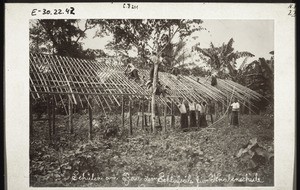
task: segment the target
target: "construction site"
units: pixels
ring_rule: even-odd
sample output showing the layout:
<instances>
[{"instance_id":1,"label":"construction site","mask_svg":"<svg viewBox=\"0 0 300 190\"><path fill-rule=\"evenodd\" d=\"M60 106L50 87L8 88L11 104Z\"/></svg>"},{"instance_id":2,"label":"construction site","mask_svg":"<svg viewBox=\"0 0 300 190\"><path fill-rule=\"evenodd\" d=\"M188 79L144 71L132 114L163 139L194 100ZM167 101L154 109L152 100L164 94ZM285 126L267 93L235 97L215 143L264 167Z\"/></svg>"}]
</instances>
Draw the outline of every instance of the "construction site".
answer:
<instances>
[{"instance_id":1,"label":"construction site","mask_svg":"<svg viewBox=\"0 0 300 190\"><path fill-rule=\"evenodd\" d=\"M30 100L31 186L86 186L87 183L94 186L218 186L222 182L198 183L194 182L204 173L209 176L220 170L225 177L229 172L242 176L249 171L254 175L264 174L265 185L272 185L272 154L273 126L271 119L261 116L253 111L255 107L252 102L257 101L265 97L256 92L230 80L218 79L218 86L213 86L203 77L180 75L175 75L165 72L158 72L160 85L168 86L167 94L155 95L155 128L152 128L151 111L151 100L152 90L147 88L145 83L129 79L124 72L126 66L115 58L95 60L88 60L62 56L39 54L30 54ZM208 120L208 126L202 129L189 126L184 132L179 125L180 113L178 107L181 99L190 102L210 102L214 110ZM241 112L240 123L238 127L230 127L230 106L235 98L241 105ZM176 176L174 182L156 183L161 173ZM228 182L228 186L253 185L249 182L235 180ZM149 70L139 69L139 77L145 81L149 80ZM187 175L191 176L193 183L182 182ZM152 178L156 180L145 182L146 178Z\"/></svg>"}]
</instances>

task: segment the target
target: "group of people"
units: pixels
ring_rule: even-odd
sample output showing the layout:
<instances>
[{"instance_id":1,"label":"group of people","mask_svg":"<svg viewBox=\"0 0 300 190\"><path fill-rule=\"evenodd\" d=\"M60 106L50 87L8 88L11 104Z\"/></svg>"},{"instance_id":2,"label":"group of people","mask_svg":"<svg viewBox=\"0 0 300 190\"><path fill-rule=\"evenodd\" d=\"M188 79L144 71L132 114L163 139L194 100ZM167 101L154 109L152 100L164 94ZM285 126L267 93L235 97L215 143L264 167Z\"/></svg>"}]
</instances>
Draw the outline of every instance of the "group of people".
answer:
<instances>
[{"instance_id":1,"label":"group of people","mask_svg":"<svg viewBox=\"0 0 300 190\"><path fill-rule=\"evenodd\" d=\"M207 117L207 116L211 117L209 119L212 125L213 123L213 115L215 111L214 106L210 101L207 103L204 101L200 103L197 103L194 101L187 102L189 101L182 99L184 98L180 98L180 102L178 105L179 110L181 115L180 118L180 124L182 129L186 129L190 127L195 127L204 128L208 126ZM231 116L230 125L234 126L238 126L239 124L238 114L240 106L236 98L233 103L231 105Z\"/></svg>"},{"instance_id":2,"label":"group of people","mask_svg":"<svg viewBox=\"0 0 300 190\"><path fill-rule=\"evenodd\" d=\"M191 101L189 102L181 98L180 102L178 105L181 116L180 121L181 126L183 129L191 127L195 127L204 128L208 126L206 116L209 115L211 116L210 120L212 124L213 122L213 117L212 115L213 113L211 109L211 106L209 105L204 101L200 103L196 103L195 101Z\"/></svg>"}]
</instances>

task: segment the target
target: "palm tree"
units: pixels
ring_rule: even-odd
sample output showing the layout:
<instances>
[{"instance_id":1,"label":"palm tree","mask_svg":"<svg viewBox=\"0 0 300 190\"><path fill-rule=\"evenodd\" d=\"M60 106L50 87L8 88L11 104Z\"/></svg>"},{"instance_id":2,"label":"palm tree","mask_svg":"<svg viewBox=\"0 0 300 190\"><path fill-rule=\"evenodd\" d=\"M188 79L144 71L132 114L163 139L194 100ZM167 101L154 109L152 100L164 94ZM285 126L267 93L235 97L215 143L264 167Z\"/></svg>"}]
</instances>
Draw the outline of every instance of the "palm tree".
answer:
<instances>
[{"instance_id":1,"label":"palm tree","mask_svg":"<svg viewBox=\"0 0 300 190\"><path fill-rule=\"evenodd\" d=\"M168 68L172 68L175 66L183 65L185 64L184 62L187 58L191 57L191 55L186 53L185 49L186 43L184 40L185 39L180 39L179 42L175 43L170 43L165 49L162 56L164 60L164 66L165 64Z\"/></svg>"},{"instance_id":2,"label":"palm tree","mask_svg":"<svg viewBox=\"0 0 300 190\"><path fill-rule=\"evenodd\" d=\"M216 70L220 72L224 72L224 70L228 70L230 76L235 77L237 73L236 64L236 60L243 57L251 57L255 56L252 53L245 51L242 52L234 51L234 48L232 46L234 42L233 38L231 38L227 44L223 43L221 47L215 47L213 43L211 41L210 46L210 48L200 48L198 43L192 48L195 50L200 53L200 57L207 62L207 64L211 66L214 70Z\"/></svg>"}]
</instances>

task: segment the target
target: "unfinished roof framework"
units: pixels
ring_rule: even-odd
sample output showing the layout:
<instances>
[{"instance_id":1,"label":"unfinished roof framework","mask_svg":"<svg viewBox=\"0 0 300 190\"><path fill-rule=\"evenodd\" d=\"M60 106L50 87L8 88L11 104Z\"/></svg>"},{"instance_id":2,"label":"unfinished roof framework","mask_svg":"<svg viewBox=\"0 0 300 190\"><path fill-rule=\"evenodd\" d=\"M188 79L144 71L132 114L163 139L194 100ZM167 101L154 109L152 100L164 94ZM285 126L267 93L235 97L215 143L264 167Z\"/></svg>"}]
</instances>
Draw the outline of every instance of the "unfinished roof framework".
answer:
<instances>
[{"instance_id":1,"label":"unfinished roof framework","mask_svg":"<svg viewBox=\"0 0 300 190\"><path fill-rule=\"evenodd\" d=\"M125 66L115 59L110 58L94 61L53 55L37 54L30 54L30 91L33 99L44 98L44 94L53 94L56 102L61 101L64 107L66 95L73 104L82 104L86 101L91 106L91 99L104 110L112 110L112 105L116 104L120 106L122 96L125 96L132 100L144 98L145 99L151 99L151 91L141 84L129 79L124 73ZM197 102L211 100L224 103L232 96L236 98L246 106L252 100L258 100L263 97L254 91L232 81L219 79L217 87L211 86L209 81L204 78L199 77L179 76L179 77L168 73L160 72L159 79L162 84L170 87L169 95L165 97L158 96L157 101L168 106L167 102L179 102L179 96L191 101L193 100ZM143 75L147 81L149 78L149 71L140 69L139 74L142 79Z\"/></svg>"}]
</instances>

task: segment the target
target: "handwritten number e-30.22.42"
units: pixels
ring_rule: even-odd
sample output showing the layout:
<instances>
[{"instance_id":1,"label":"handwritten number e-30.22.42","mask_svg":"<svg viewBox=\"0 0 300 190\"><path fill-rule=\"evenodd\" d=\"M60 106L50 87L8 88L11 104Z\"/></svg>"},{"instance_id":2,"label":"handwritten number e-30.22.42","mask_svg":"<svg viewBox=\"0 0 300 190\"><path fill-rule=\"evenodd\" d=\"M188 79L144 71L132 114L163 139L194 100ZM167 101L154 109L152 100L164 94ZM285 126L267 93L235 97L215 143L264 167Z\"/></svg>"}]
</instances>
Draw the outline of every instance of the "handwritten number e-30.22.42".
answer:
<instances>
[{"instance_id":1,"label":"handwritten number e-30.22.42","mask_svg":"<svg viewBox=\"0 0 300 190\"><path fill-rule=\"evenodd\" d=\"M32 16L35 16L39 14L46 15L55 15L70 14L75 15L75 14L74 10L75 11L74 7L69 7L71 8L66 8L65 10L61 9L52 9L54 10L46 9L33 9L31 13Z\"/></svg>"}]
</instances>

